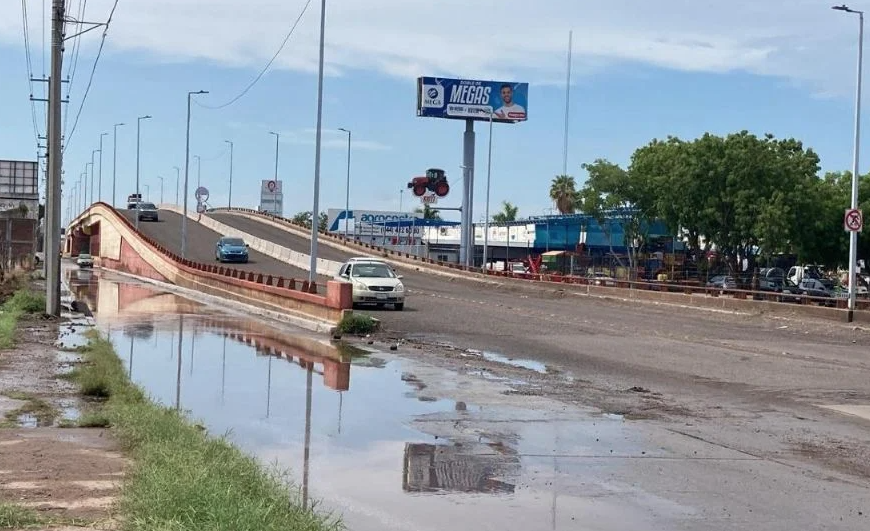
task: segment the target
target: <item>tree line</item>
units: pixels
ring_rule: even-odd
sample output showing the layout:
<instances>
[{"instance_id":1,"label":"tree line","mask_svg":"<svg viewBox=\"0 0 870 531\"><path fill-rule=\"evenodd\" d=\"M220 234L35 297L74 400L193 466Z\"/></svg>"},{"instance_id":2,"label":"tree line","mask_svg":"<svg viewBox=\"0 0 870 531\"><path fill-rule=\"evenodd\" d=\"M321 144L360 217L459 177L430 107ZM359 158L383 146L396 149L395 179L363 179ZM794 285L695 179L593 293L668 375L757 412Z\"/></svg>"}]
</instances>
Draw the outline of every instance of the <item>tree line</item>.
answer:
<instances>
[{"instance_id":1,"label":"tree line","mask_svg":"<svg viewBox=\"0 0 870 531\"><path fill-rule=\"evenodd\" d=\"M589 175L579 190L573 176L557 175L550 185L550 196L561 214L584 212L603 222L607 220L620 224L626 237L630 254L643 246L650 221L663 221L672 233L685 239L690 255L703 257L714 247L731 271L736 273L739 259L746 258L754 262L780 255L794 256L801 263L822 264L829 267L846 266L848 261L848 236L843 227L844 213L851 201L851 172L829 172L820 176L819 156L796 139L778 139L770 134L759 137L746 131L723 136L708 134L688 142L676 137L652 141L634 152L626 169L605 159L599 159L581 166ZM860 176L859 195L863 212L870 212L870 175ZM870 258L870 240L859 237L859 258Z\"/></svg>"}]
</instances>

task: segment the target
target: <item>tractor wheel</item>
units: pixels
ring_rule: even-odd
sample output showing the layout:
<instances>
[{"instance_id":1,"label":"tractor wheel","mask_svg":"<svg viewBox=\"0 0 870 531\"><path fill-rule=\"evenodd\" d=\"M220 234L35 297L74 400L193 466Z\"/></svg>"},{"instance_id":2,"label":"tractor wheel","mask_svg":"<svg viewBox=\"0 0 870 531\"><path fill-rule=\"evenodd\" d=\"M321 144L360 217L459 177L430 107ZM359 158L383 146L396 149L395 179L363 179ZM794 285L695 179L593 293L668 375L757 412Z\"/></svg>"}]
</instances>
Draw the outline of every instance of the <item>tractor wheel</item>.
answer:
<instances>
[{"instance_id":1,"label":"tractor wheel","mask_svg":"<svg viewBox=\"0 0 870 531\"><path fill-rule=\"evenodd\" d=\"M445 181L441 181L436 184L434 192L439 197L443 197L448 194L450 189L449 184Z\"/></svg>"},{"instance_id":2,"label":"tractor wheel","mask_svg":"<svg viewBox=\"0 0 870 531\"><path fill-rule=\"evenodd\" d=\"M423 196L426 192L427 190L425 186L423 185L415 185L413 188L413 192L415 196L419 197Z\"/></svg>"}]
</instances>

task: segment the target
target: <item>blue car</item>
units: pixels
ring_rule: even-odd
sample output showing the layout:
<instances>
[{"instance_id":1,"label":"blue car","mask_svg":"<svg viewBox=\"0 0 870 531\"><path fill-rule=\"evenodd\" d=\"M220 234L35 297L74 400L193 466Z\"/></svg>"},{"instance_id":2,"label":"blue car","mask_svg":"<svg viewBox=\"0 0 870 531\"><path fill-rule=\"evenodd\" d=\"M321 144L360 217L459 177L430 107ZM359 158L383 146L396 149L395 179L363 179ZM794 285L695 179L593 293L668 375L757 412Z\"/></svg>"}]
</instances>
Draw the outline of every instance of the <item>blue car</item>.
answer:
<instances>
[{"instance_id":1,"label":"blue car","mask_svg":"<svg viewBox=\"0 0 870 531\"><path fill-rule=\"evenodd\" d=\"M248 245L241 238L235 237L222 237L217 241L215 252L215 259L220 262L235 262L248 263Z\"/></svg>"}]
</instances>

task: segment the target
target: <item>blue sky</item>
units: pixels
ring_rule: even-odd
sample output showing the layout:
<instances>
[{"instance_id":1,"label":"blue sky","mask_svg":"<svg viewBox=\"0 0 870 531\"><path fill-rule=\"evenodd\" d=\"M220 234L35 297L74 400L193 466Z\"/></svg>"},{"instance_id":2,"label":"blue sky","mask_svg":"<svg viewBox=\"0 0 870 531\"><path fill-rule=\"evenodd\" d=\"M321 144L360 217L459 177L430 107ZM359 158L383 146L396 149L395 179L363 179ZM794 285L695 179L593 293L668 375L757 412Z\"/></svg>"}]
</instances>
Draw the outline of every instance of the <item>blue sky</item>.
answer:
<instances>
[{"instance_id":1,"label":"blue sky","mask_svg":"<svg viewBox=\"0 0 870 531\"><path fill-rule=\"evenodd\" d=\"M456 187L442 205L459 204L463 122L415 117L415 76L433 75L530 81L529 122L515 125L496 124L493 143L492 210L504 199L519 205L521 215L539 214L552 205L547 194L551 177L561 172L567 32L574 29L574 62L569 141L569 172L583 182L580 164L601 157L625 164L635 149L657 136L695 137L707 131L722 134L743 129L799 138L821 155L823 170L847 169L851 166L854 70L858 19L830 10L826 3L808 0L771 0L762 8L747 0L727 3L663 0L654 8L641 1L612 1L603 7L556 0L530 14L526 2L507 0L473 5L450 0L431 6L392 0L330 0L328 8L321 209L343 207L346 163L343 127L353 130L351 208L396 210L407 181L432 166L444 168ZM67 181L78 179L104 131L111 134L104 138L104 198L110 198L112 124L125 121L118 138L118 198L134 190L136 117L150 113L155 118L142 122L140 178L150 186L151 200L159 200L159 175L165 178L165 200L175 200L175 166L184 167L185 93L201 89L211 91L199 101L216 106L238 95L275 51L305 2L216 0L206 12L193 0L120 0L88 98L64 160ZM260 181L274 174L274 131L282 132L279 175L285 186L285 214L311 209L316 91L316 54L319 3L314 1L272 70L240 101L220 111L193 106L191 153L202 156L202 183L211 190L211 205L226 204L229 159L225 139L235 142L234 205L256 207ZM0 15L0 158L34 159L35 153L19 2L3 2ZM68 106L70 132L95 55L99 30L84 38ZM34 75L42 74L42 0L27 0ZM483 217L488 124L478 123L475 220ZM85 19L102 21L111 9L111 0L90 0ZM403 208L419 206L405 191ZM191 182L196 180L196 163L191 159ZM855 2L854 9L870 7L870 2ZM514 30L519 16L524 28ZM64 61L71 63L70 45Z\"/></svg>"}]
</instances>

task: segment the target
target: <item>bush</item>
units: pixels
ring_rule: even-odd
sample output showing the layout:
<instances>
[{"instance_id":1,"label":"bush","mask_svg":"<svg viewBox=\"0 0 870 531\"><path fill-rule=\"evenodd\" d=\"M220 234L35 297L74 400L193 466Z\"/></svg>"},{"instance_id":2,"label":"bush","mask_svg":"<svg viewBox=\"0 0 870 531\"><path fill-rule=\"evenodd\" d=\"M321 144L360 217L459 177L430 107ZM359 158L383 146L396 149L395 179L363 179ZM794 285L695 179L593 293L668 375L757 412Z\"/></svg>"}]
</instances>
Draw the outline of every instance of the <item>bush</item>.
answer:
<instances>
[{"instance_id":1,"label":"bush","mask_svg":"<svg viewBox=\"0 0 870 531\"><path fill-rule=\"evenodd\" d=\"M348 314L339 323L337 328L340 333L344 334L361 335L368 334L376 330L377 326L377 322L371 317L367 315L357 314Z\"/></svg>"},{"instance_id":2,"label":"bush","mask_svg":"<svg viewBox=\"0 0 870 531\"><path fill-rule=\"evenodd\" d=\"M11 312L17 311L23 313L27 313L31 314L38 313L45 313L46 303L44 295L21 289L15 292L13 296L6 301L3 305L4 311Z\"/></svg>"}]
</instances>

